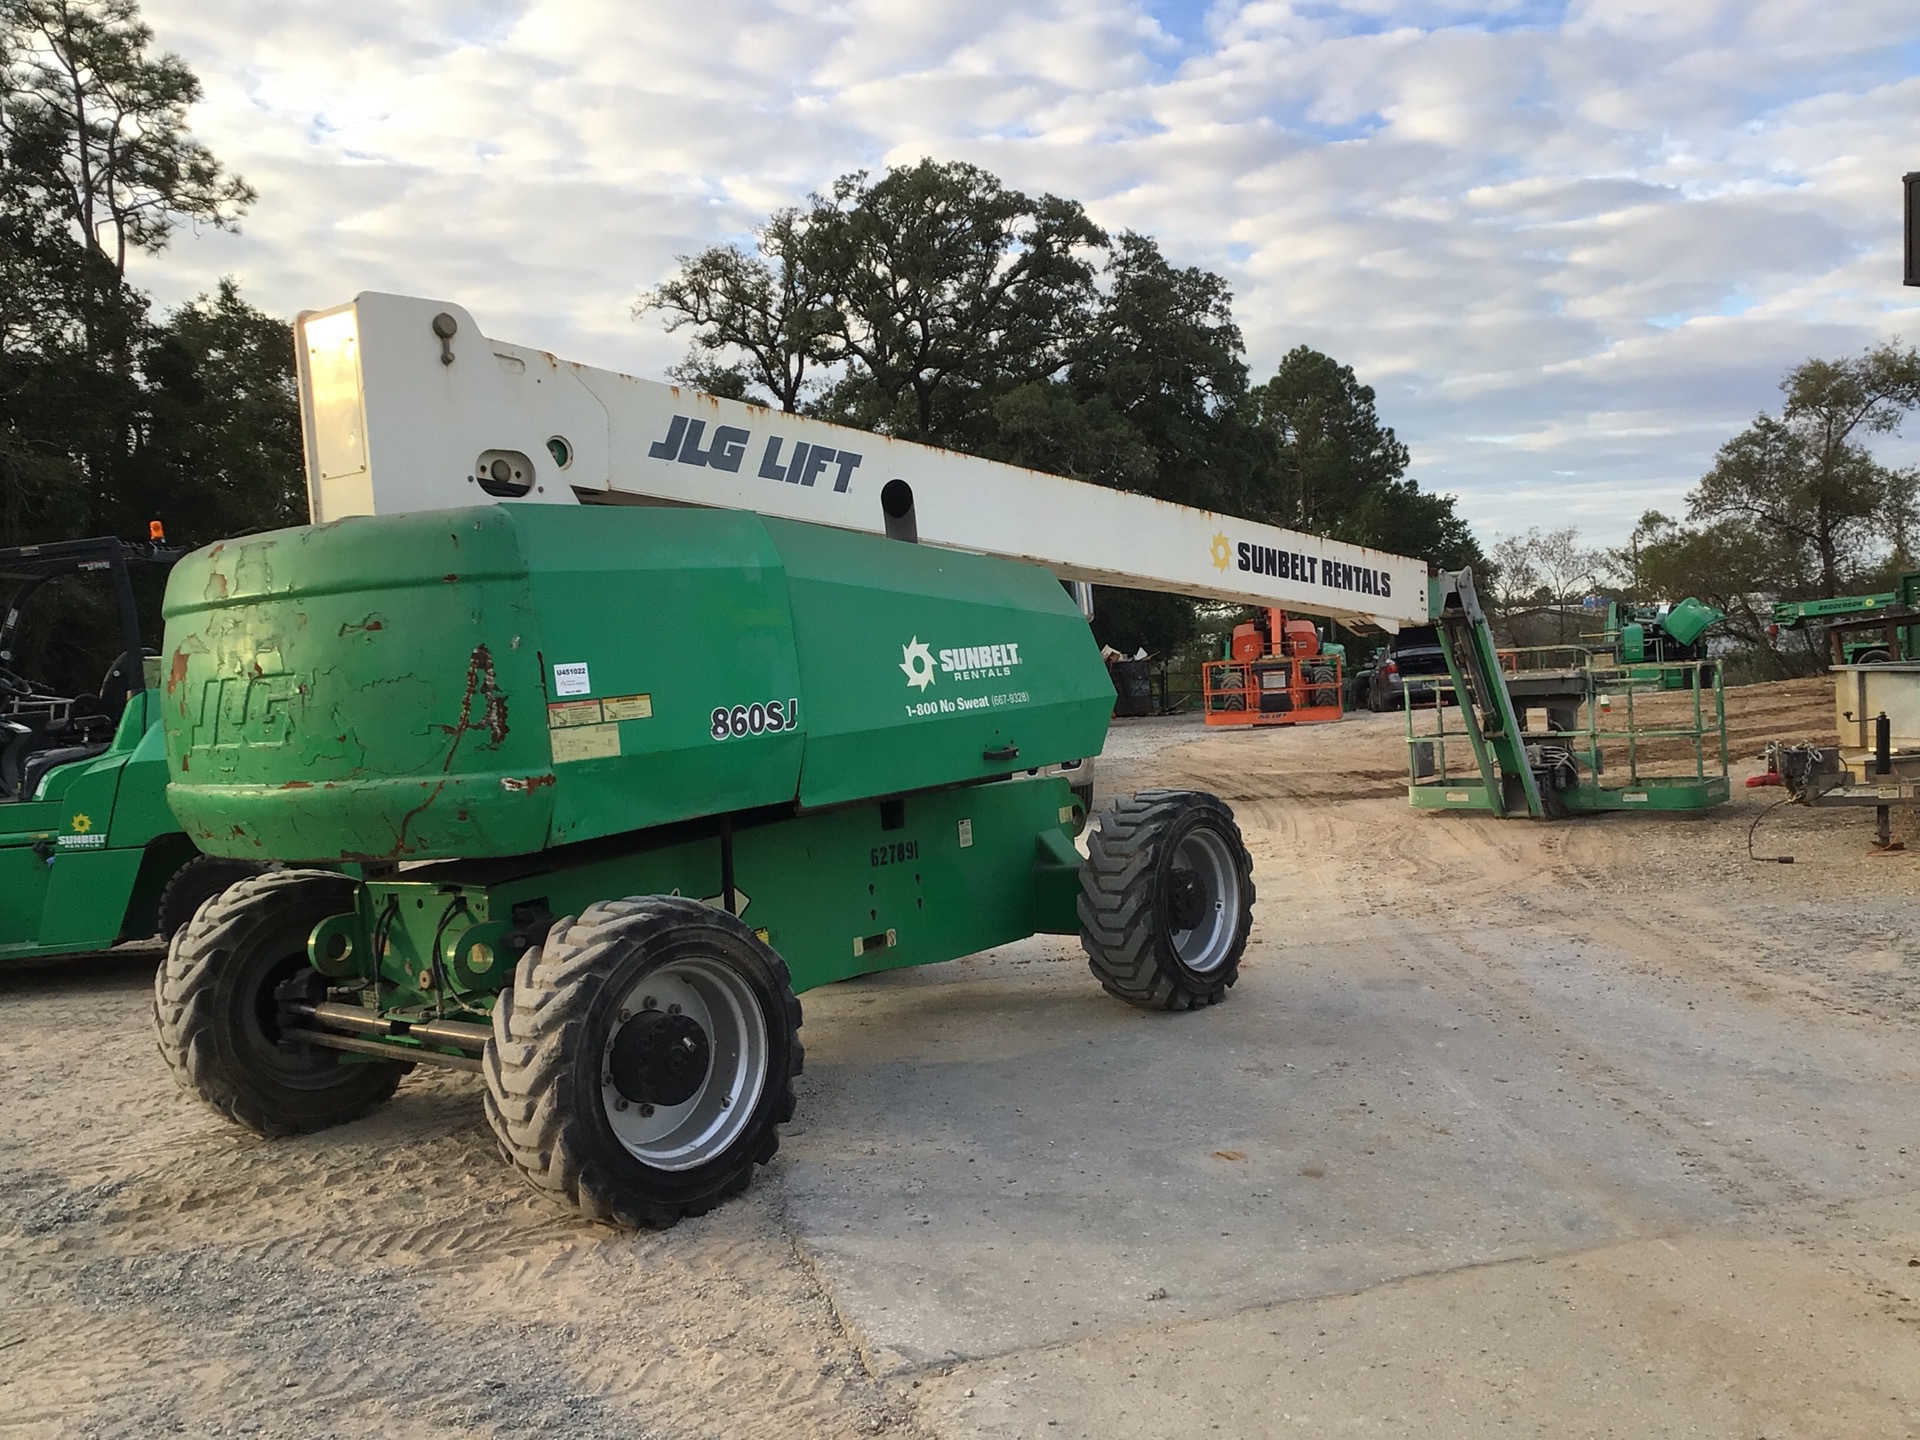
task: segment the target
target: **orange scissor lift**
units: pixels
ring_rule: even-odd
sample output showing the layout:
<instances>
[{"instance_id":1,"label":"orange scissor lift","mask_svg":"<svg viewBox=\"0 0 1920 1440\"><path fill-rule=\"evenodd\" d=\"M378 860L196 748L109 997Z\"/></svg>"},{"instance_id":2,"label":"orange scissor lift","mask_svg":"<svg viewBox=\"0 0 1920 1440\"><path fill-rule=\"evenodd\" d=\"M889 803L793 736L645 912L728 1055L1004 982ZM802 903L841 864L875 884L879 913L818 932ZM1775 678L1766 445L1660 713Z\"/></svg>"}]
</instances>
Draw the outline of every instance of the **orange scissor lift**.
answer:
<instances>
[{"instance_id":1,"label":"orange scissor lift","mask_svg":"<svg viewBox=\"0 0 1920 1440\"><path fill-rule=\"evenodd\" d=\"M1340 658L1323 652L1317 628L1310 620L1289 620L1283 610L1267 609L1262 619L1236 626L1230 637L1226 659L1207 662L1203 669L1204 720L1209 725L1281 725L1335 721L1342 716L1343 679Z\"/></svg>"}]
</instances>

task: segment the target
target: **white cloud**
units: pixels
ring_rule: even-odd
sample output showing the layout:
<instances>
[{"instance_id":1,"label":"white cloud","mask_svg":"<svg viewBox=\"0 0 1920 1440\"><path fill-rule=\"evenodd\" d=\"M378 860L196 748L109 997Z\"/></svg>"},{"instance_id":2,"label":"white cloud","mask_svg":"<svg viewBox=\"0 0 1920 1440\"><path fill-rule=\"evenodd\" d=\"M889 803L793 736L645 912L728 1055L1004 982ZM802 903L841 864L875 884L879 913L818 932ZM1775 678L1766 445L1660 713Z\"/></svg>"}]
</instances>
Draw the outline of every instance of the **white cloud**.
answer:
<instances>
[{"instance_id":1,"label":"white cloud","mask_svg":"<svg viewBox=\"0 0 1920 1440\"><path fill-rule=\"evenodd\" d=\"M1908 0L1503 0L1348 0L1347 4L1178 0L711 0L699 6L605 0L338 0L325 7L264 7L238 0L146 0L159 43L184 54L207 85L195 130L262 192L241 236L186 235L138 277L171 303L235 272L254 301L286 315L376 287L459 299L494 333L646 374L679 358L681 342L627 316L632 295L670 273L674 256L731 237L845 171L930 156L982 163L1015 186L1079 197L1103 224L1154 233L1172 258L1227 274L1257 373L1303 342L1354 365L1412 451L1423 484L1460 493L1467 515L1490 534L1564 514L1615 540L1649 504L1674 511L1721 441L1776 399L1779 375L1809 354L1842 355L1895 332L1920 341L1919 293L1898 287L1898 175L1920 164L1920 16Z\"/></svg>"}]
</instances>

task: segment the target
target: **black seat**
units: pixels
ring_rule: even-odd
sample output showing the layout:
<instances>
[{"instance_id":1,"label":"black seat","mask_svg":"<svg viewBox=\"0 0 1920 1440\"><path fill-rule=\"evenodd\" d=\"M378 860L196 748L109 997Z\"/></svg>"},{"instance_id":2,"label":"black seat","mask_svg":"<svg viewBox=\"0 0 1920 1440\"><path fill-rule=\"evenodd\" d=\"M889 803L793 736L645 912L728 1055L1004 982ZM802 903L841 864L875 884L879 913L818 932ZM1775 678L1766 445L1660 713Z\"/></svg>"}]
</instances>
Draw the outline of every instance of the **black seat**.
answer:
<instances>
[{"instance_id":1,"label":"black seat","mask_svg":"<svg viewBox=\"0 0 1920 1440\"><path fill-rule=\"evenodd\" d=\"M33 798L40 782L50 770L73 761L87 759L103 754L109 746L105 743L60 746L36 751L25 760L18 799L29 800Z\"/></svg>"},{"instance_id":2,"label":"black seat","mask_svg":"<svg viewBox=\"0 0 1920 1440\"><path fill-rule=\"evenodd\" d=\"M111 739L96 740L66 725L53 726L16 719L9 729L25 725L0 746L0 804L30 800L42 779L55 766L104 753Z\"/></svg>"},{"instance_id":3,"label":"black seat","mask_svg":"<svg viewBox=\"0 0 1920 1440\"><path fill-rule=\"evenodd\" d=\"M4 730L0 730L0 741L0 801L12 801L21 797L21 787L26 759L37 748L42 737L42 726L35 722L15 720L8 724Z\"/></svg>"},{"instance_id":4,"label":"black seat","mask_svg":"<svg viewBox=\"0 0 1920 1440\"><path fill-rule=\"evenodd\" d=\"M98 692L100 712L117 723L134 686L134 677L138 676L145 657L155 656L159 652L149 649L145 649L137 653L129 651L116 658L102 679Z\"/></svg>"}]
</instances>

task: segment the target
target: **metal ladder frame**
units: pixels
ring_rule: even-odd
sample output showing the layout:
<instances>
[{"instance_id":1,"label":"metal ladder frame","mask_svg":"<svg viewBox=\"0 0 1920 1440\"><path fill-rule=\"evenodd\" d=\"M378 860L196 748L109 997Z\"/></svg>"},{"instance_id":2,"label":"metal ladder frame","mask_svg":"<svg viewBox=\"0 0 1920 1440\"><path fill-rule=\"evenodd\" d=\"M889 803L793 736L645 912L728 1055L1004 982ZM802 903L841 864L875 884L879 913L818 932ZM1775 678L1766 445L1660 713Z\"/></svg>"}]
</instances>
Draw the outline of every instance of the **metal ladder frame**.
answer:
<instances>
[{"instance_id":1,"label":"metal ladder frame","mask_svg":"<svg viewBox=\"0 0 1920 1440\"><path fill-rule=\"evenodd\" d=\"M1438 577L1443 594L1433 619L1456 695L1473 708L1464 725L1488 796L1501 816L1516 812L1522 802L1531 819L1545 816L1543 800L1526 752L1526 742L1500 665L1491 629L1478 599L1470 568Z\"/></svg>"}]
</instances>

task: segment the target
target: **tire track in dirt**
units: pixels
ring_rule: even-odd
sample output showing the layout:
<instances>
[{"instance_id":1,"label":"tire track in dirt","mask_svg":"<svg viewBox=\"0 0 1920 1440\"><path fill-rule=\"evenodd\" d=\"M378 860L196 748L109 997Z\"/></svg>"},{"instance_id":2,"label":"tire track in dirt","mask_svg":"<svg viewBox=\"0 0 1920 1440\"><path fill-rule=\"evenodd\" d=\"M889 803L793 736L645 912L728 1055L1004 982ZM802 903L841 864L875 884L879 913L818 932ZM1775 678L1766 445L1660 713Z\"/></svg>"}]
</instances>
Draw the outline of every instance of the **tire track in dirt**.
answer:
<instances>
[{"instance_id":1,"label":"tire track in dirt","mask_svg":"<svg viewBox=\"0 0 1920 1440\"><path fill-rule=\"evenodd\" d=\"M637 1432L663 1437L709 1435L716 1412L749 1424L757 1414L812 1435L913 1431L904 1409L867 1376L811 1272L781 1238L765 1194L662 1235L628 1235L578 1223L529 1198L512 1216L440 1226L385 1225L364 1199L330 1212L335 1234L314 1230L234 1244L183 1236L177 1248L128 1252L117 1246L117 1213L81 1198L39 1207L51 1223L37 1236L0 1238L0 1278L17 1303L0 1311L0 1342L11 1345L9 1373L31 1375L32 1389L15 1403L0 1389L0 1408L25 1417L62 1417L53 1434L88 1414L95 1434L211 1433L215 1419L277 1435L436 1432L624 1437ZM155 1356L176 1354L206 1388L155 1385ZM664 1331L659 1316L681 1317Z\"/></svg>"},{"instance_id":2,"label":"tire track in dirt","mask_svg":"<svg viewBox=\"0 0 1920 1440\"><path fill-rule=\"evenodd\" d=\"M1497 950L1457 938L1440 946L1430 935L1404 953L1417 954L1415 963L1498 1010L1501 1030L1518 1029L1562 1061L1562 1068L1618 1111L1618 1119L1641 1130L1732 1206L1742 1221L1757 1227L1748 1234L1778 1237L1832 1270L1842 1272L1883 1314L1903 1324L1920 1324L1920 1295L1889 1284L1880 1262L1886 1253L1902 1250L1902 1238L1881 1230L1872 1246L1835 1246L1830 1232L1837 1217L1848 1215L1864 1203L1860 1198L1837 1199L1707 1118L1683 1094L1648 1082L1625 1063L1617 1063L1540 1015L1540 997ZM1537 1166L1563 1176L1567 1189L1604 1204L1613 1188L1604 1175L1557 1162L1553 1145L1539 1136L1527 1146ZM1621 1236L1642 1237L1675 1228L1645 1225L1628 1213L1615 1217ZM1895 1199L1915 1192L1905 1188L1887 1193Z\"/></svg>"},{"instance_id":3,"label":"tire track in dirt","mask_svg":"<svg viewBox=\"0 0 1920 1440\"><path fill-rule=\"evenodd\" d=\"M1726 927L1727 905L1751 907L1751 897L1730 895L1716 872L1745 864L1742 806L1714 817L1617 816L1543 822L1413 811L1405 802L1404 772L1384 767L1404 741L1377 725L1342 725L1321 749L1314 774L1290 775L1273 764L1283 747L1256 756L1257 736L1203 737L1162 757L1181 779L1250 796L1250 828L1265 865L1320 891L1343 894L1356 919L1399 935L1401 953L1414 957L1448 990L1472 994L1530 1032L1630 1114L1637 1110L1658 1138L1744 1209L1816 1204L1823 1198L1786 1171L1703 1125L1684 1097L1640 1085L1628 1071L1525 1019L1538 1004L1501 958L1474 940L1483 931L1539 926L1549 932L1603 939L1624 969L1672 975L1678 950L1689 952L1684 972L1740 995L1763 977L1771 992L1815 995L1823 1004L1884 1023L1890 981L1857 998L1829 993L1807 973L1831 970L1788 955L1794 942L1756 944L1747 927ZM1729 694L1730 749L1810 728L1830 701L1829 681L1819 680ZM1360 775L1392 792L1377 799L1338 780ZM1690 697L1656 699L1650 719L1691 706ZM1797 885L1774 933L1790 934L1788 913L1805 915Z\"/></svg>"},{"instance_id":4,"label":"tire track in dirt","mask_svg":"<svg viewBox=\"0 0 1920 1440\"><path fill-rule=\"evenodd\" d=\"M406 1078L396 1099L363 1120L319 1135L263 1142L218 1122L169 1081L147 1031L151 972L143 964L104 975L46 973L16 985L8 1003L10 1101L0 1125L0 1436L258 1433L304 1440L358 1434L404 1437L454 1434L689 1437L712 1435L717 1415L731 1428L828 1436L917 1432L903 1403L867 1374L810 1270L795 1258L772 1202L778 1165L745 1200L661 1235L623 1236L546 1206L499 1161L470 1078L427 1070Z\"/></svg>"},{"instance_id":5,"label":"tire track in dirt","mask_svg":"<svg viewBox=\"0 0 1920 1440\"><path fill-rule=\"evenodd\" d=\"M1644 1132L1745 1217L1848 1277L1888 1315L1903 1324L1920 1324L1920 1295L1888 1284L1873 1256L1902 1248L1897 1237L1883 1233L1874 1247L1836 1247L1829 1232L1835 1218L1861 1206L1860 1198L1835 1199L1828 1190L1803 1180L1769 1153L1710 1120L1681 1092L1649 1082L1626 1061L1609 1058L1583 1037L1570 1034L1545 1012L1536 986L1514 968L1509 948L1456 933L1443 939L1395 921L1401 937L1400 953L1445 984L1488 1003L1501 1031L1520 1030L1603 1100L1610 1101L1622 1119ZM1603 1177L1581 1170L1565 1170L1569 1187L1602 1198L1610 1188ZM1612 934L1604 942L1609 968L1636 952L1628 938ZM1658 947L1671 941L1671 930L1644 930L1644 943ZM1537 1159L1551 1164L1551 1146L1532 1145ZM1910 1185L1883 1193L1896 1196L1915 1193ZM1885 1016L1871 1029L1884 1041Z\"/></svg>"}]
</instances>

